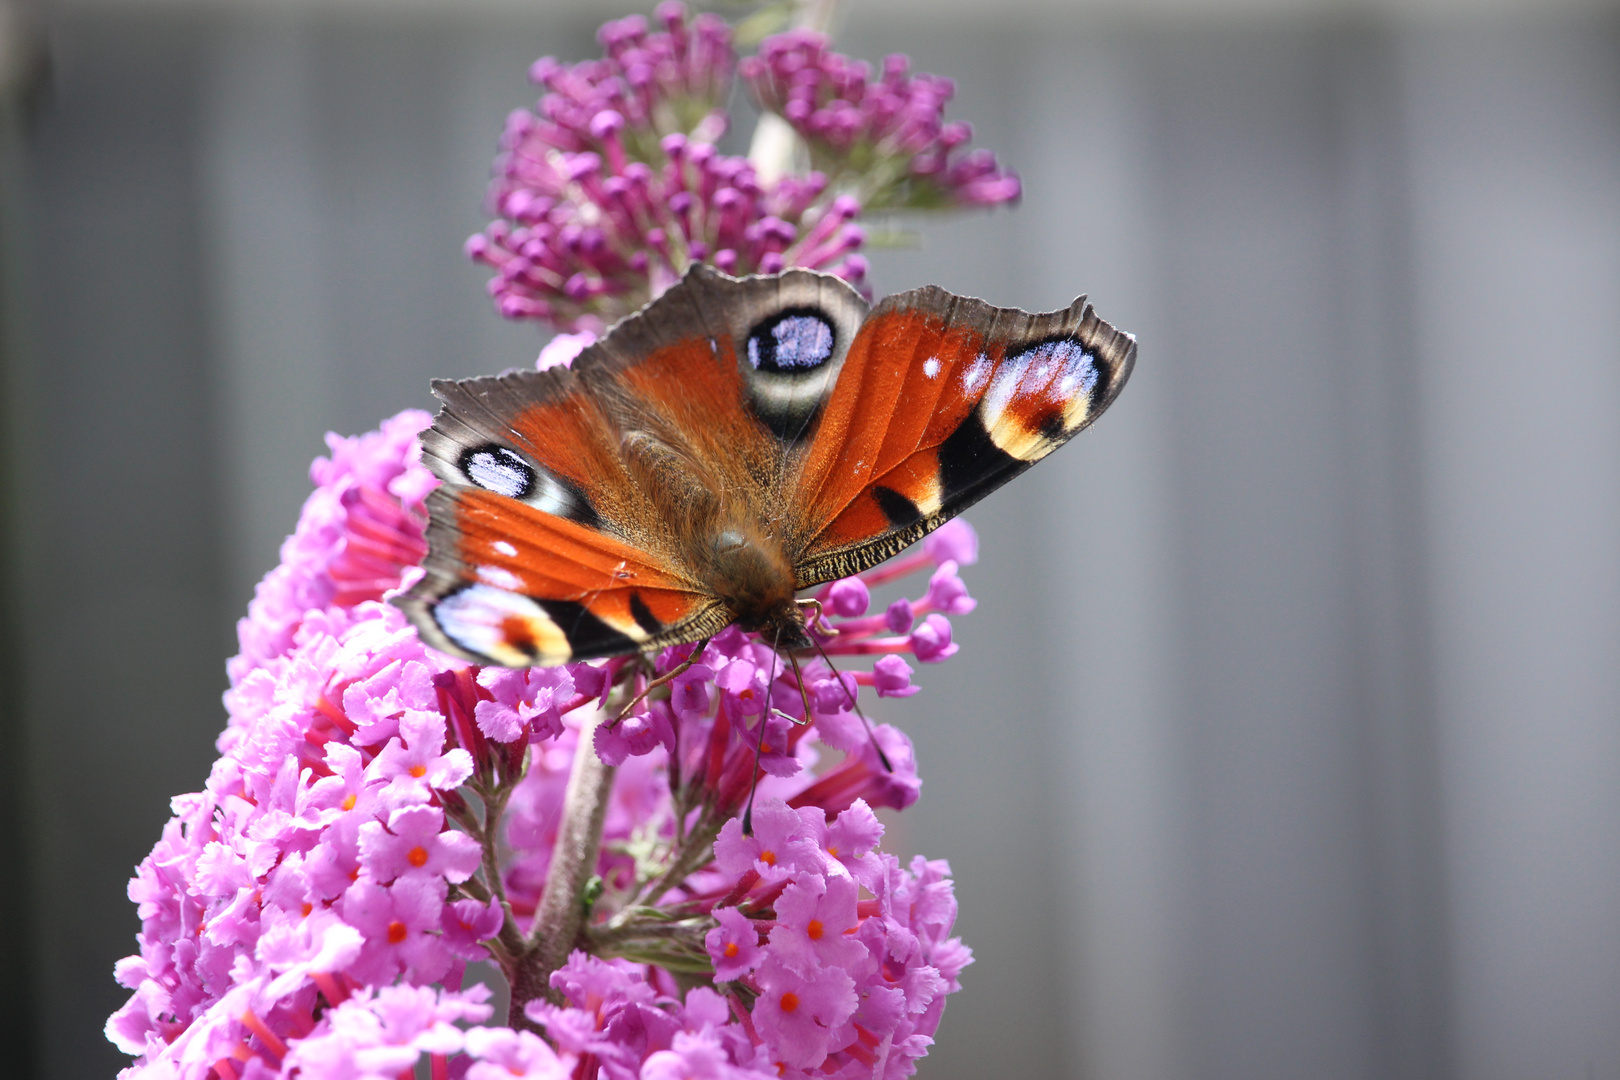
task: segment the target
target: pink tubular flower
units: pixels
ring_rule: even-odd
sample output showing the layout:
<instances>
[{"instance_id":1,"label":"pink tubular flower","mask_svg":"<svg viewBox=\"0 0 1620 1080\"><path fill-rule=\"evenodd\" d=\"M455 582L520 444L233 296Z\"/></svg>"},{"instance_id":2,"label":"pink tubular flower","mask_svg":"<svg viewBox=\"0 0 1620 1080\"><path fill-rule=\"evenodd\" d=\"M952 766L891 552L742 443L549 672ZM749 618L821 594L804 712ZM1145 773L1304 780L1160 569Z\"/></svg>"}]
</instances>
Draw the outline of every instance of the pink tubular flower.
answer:
<instances>
[{"instance_id":1,"label":"pink tubular flower","mask_svg":"<svg viewBox=\"0 0 1620 1080\"><path fill-rule=\"evenodd\" d=\"M567 1080L573 1074L574 1060L569 1054L559 1057L549 1044L532 1032L498 1028L474 1028L466 1033L465 1042L469 1056L477 1059L466 1071L466 1080Z\"/></svg>"},{"instance_id":2,"label":"pink tubular flower","mask_svg":"<svg viewBox=\"0 0 1620 1080\"><path fill-rule=\"evenodd\" d=\"M930 209L948 206L989 206L1017 201L1022 191L1016 175L1002 170L989 150L957 153L971 138L971 128L965 123L944 123L943 112L956 89L950 80L926 74L909 74L909 61L902 55L888 56L875 80L868 65L830 51L825 35L801 28L765 39L757 56L744 61L739 70L758 103L786 120L810 146L813 165L838 180L855 166L866 172L863 202L869 210L907 208ZM872 169L873 159L892 164L886 169Z\"/></svg>"},{"instance_id":3,"label":"pink tubular flower","mask_svg":"<svg viewBox=\"0 0 1620 1080\"><path fill-rule=\"evenodd\" d=\"M885 724L872 729L873 743L849 754L838 767L826 773L791 799L790 806L819 806L831 812L842 811L860 799L871 805L903 809L913 804L920 793L921 782L917 774L911 741L895 727ZM888 766L878 756L877 747L881 747Z\"/></svg>"},{"instance_id":4,"label":"pink tubular flower","mask_svg":"<svg viewBox=\"0 0 1620 1080\"><path fill-rule=\"evenodd\" d=\"M444 813L431 805L406 806L393 812L385 825L379 821L366 822L360 829L360 860L362 868L374 879L386 884L405 876L442 877L453 884L465 881L480 864L481 854L476 840L463 833L445 830Z\"/></svg>"},{"instance_id":5,"label":"pink tubular flower","mask_svg":"<svg viewBox=\"0 0 1620 1080\"><path fill-rule=\"evenodd\" d=\"M809 975L802 974L773 957L762 966L757 977L761 992L753 1010L755 1024L780 1061L795 1068L808 1069L822 1065L832 1048L832 1038L854 1012L859 1002L852 977L844 970L836 968L818 970Z\"/></svg>"},{"instance_id":6,"label":"pink tubular flower","mask_svg":"<svg viewBox=\"0 0 1620 1080\"><path fill-rule=\"evenodd\" d=\"M826 878L807 876L790 884L775 902L778 923L769 936L772 954L788 967L808 977L825 967L849 968L866 957L866 949L852 938L859 923L856 912L858 887L854 880L846 876L831 875Z\"/></svg>"},{"instance_id":7,"label":"pink tubular flower","mask_svg":"<svg viewBox=\"0 0 1620 1080\"><path fill-rule=\"evenodd\" d=\"M782 880L796 871L820 872L824 864L812 831L802 816L779 801L760 802L754 814L754 832L751 836L743 832L740 819L733 818L724 825L715 844L715 855L720 872L737 877L751 871L764 881Z\"/></svg>"},{"instance_id":8,"label":"pink tubular flower","mask_svg":"<svg viewBox=\"0 0 1620 1080\"><path fill-rule=\"evenodd\" d=\"M732 981L745 975L757 967L763 955L755 924L734 907L716 908L713 913L718 925L705 936L705 946L714 966L714 974L717 981Z\"/></svg>"},{"instance_id":9,"label":"pink tubular flower","mask_svg":"<svg viewBox=\"0 0 1620 1080\"><path fill-rule=\"evenodd\" d=\"M865 584L858 577L842 579L833 583L829 590L829 605L835 615L848 618L864 615L870 604L870 592Z\"/></svg>"},{"instance_id":10,"label":"pink tubular flower","mask_svg":"<svg viewBox=\"0 0 1620 1080\"><path fill-rule=\"evenodd\" d=\"M951 625L945 617L936 613L928 615L920 626L915 627L909 637L913 651L919 660L926 663L939 662L955 654L960 647L951 641L952 631Z\"/></svg>"},{"instance_id":11,"label":"pink tubular flower","mask_svg":"<svg viewBox=\"0 0 1620 1080\"><path fill-rule=\"evenodd\" d=\"M725 131L724 103L736 64L728 27L711 14L689 19L682 5L667 3L658 8L664 31L650 33L639 16L606 25L599 36L606 56L569 67L549 58L536 62L530 76L546 90L535 111L518 110L508 120L489 203L499 219L467 242L467 255L497 271L489 286L502 316L542 321L560 329L597 333L676 282L691 262L705 261L730 274L771 273L793 265L825 269L858 284L865 274L856 198L829 191L824 176L785 177L766 187L746 160L719 154L713 144ZM540 360L543 367L563 362L568 344Z\"/></svg>"},{"instance_id":12,"label":"pink tubular flower","mask_svg":"<svg viewBox=\"0 0 1620 1080\"><path fill-rule=\"evenodd\" d=\"M900 656L891 654L881 657L874 663L873 676L873 684L879 696L890 697L909 697L920 691L919 687L913 686L910 681L912 670Z\"/></svg>"},{"instance_id":13,"label":"pink tubular flower","mask_svg":"<svg viewBox=\"0 0 1620 1080\"><path fill-rule=\"evenodd\" d=\"M507 669L486 668L477 675L477 684L490 692L490 699L477 701L474 712L477 726L485 736L499 742L511 742L523 735L534 741L552 737L562 733L562 708L576 699L576 686L570 667L560 666L551 668Z\"/></svg>"},{"instance_id":14,"label":"pink tubular flower","mask_svg":"<svg viewBox=\"0 0 1620 1080\"><path fill-rule=\"evenodd\" d=\"M362 984L386 985L403 973L410 982L420 985L437 981L447 973L454 960L441 935L446 897L444 881L412 876L399 879L386 888L363 877L344 894L341 909L343 920L361 932L364 942L360 955L346 972Z\"/></svg>"}]
</instances>

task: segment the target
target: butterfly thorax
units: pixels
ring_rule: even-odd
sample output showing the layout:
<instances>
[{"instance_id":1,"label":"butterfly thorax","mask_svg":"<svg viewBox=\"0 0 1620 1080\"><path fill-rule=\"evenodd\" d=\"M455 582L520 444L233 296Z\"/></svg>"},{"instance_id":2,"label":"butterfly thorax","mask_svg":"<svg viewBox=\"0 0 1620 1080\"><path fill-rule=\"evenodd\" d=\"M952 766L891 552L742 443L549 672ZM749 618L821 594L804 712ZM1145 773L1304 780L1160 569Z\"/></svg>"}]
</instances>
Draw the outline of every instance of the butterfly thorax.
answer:
<instances>
[{"instance_id":1,"label":"butterfly thorax","mask_svg":"<svg viewBox=\"0 0 1620 1080\"><path fill-rule=\"evenodd\" d=\"M710 534L705 554L708 565L710 585L742 630L761 633L766 640L786 648L807 648L811 643L795 599L795 579L792 566L779 540L762 529L735 520Z\"/></svg>"},{"instance_id":2,"label":"butterfly thorax","mask_svg":"<svg viewBox=\"0 0 1620 1080\"><path fill-rule=\"evenodd\" d=\"M765 639L794 649L811 645L794 599L796 581L792 561L779 537L764 522L769 511L756 502L762 483L749 481L752 464L739 455L697 451L678 427L644 413L621 421L627 430L621 441L627 467L652 510L654 520L667 523L679 541L679 560L698 571L698 577L744 630L761 633Z\"/></svg>"}]
</instances>

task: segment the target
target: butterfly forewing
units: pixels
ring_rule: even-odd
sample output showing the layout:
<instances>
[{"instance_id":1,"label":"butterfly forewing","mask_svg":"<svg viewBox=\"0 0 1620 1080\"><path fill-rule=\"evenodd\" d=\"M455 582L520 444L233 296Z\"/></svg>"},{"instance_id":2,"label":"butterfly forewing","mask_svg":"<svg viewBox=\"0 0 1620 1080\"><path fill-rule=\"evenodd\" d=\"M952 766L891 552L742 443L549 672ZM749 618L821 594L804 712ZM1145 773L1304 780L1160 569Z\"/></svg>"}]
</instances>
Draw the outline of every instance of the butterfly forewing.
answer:
<instances>
[{"instance_id":1,"label":"butterfly forewing","mask_svg":"<svg viewBox=\"0 0 1620 1080\"><path fill-rule=\"evenodd\" d=\"M799 543L794 556L802 587L854 573L886 559L1048 454L1092 422L1116 396L1134 363L1135 340L1102 322L1082 297L1064 311L1038 315L1000 308L930 287L889 298L872 311L854 341L793 484Z\"/></svg>"}]
</instances>

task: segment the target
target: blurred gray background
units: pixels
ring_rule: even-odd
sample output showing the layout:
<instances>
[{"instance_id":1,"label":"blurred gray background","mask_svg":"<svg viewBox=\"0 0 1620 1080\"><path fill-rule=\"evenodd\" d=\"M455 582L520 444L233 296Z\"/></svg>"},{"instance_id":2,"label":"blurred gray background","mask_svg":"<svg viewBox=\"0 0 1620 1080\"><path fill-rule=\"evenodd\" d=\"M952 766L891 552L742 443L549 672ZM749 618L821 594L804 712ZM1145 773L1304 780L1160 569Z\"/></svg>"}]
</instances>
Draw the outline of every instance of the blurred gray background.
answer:
<instances>
[{"instance_id":1,"label":"blurred gray background","mask_svg":"<svg viewBox=\"0 0 1620 1080\"><path fill-rule=\"evenodd\" d=\"M924 1077L1060 1076L1096 1080L1615 1080L1620 1077L1620 17L1608 6L1539 2L852 0L840 46L872 61L896 49L960 85L955 112L1026 181L1022 208L929 227L923 248L874 255L879 293L930 282L1024 308L1055 308L1083 291L1142 344L1133 384L1093 432L970 514L985 540L959 658L923 674L925 694L886 711L915 735L926 784L896 843L954 863L972 966ZM0 23L7 89L3 194L5 638L1 643L0 1070L52 1080L111 1076L123 1061L99 1031L124 994L110 976L138 926L123 885L167 818L167 799L206 778L235 621L295 517L323 431L360 432L402 406L428 406L427 379L529 363L544 337L495 318L459 243L483 224L482 191L504 114L535 97L523 74L534 56L589 57L597 22L650 4L479 0L108 0L29 9L12 2Z\"/></svg>"}]
</instances>

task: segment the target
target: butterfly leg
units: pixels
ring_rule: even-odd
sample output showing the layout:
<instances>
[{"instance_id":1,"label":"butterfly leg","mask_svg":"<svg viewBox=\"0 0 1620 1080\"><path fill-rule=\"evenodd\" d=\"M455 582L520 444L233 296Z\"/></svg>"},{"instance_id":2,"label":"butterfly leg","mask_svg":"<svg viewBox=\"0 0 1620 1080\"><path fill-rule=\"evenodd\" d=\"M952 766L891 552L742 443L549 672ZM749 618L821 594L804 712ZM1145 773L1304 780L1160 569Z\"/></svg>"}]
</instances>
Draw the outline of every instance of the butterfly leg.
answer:
<instances>
[{"instance_id":1,"label":"butterfly leg","mask_svg":"<svg viewBox=\"0 0 1620 1080\"><path fill-rule=\"evenodd\" d=\"M798 606L813 611L813 616L806 620L807 629L821 628L821 632L836 635L838 631L826 622L824 609L822 603L814 597L795 601Z\"/></svg>"},{"instance_id":2,"label":"butterfly leg","mask_svg":"<svg viewBox=\"0 0 1620 1080\"><path fill-rule=\"evenodd\" d=\"M710 640L706 638L699 642L689 655L675 667L665 674L650 681L620 712L609 724L610 729L631 713L636 705L642 701L655 689L669 683L692 667Z\"/></svg>"},{"instance_id":3,"label":"butterfly leg","mask_svg":"<svg viewBox=\"0 0 1620 1080\"><path fill-rule=\"evenodd\" d=\"M811 710L804 678L796 657L793 653L789 651L788 658L793 670L800 694L804 709L804 719L787 718L801 726L811 723Z\"/></svg>"}]
</instances>

